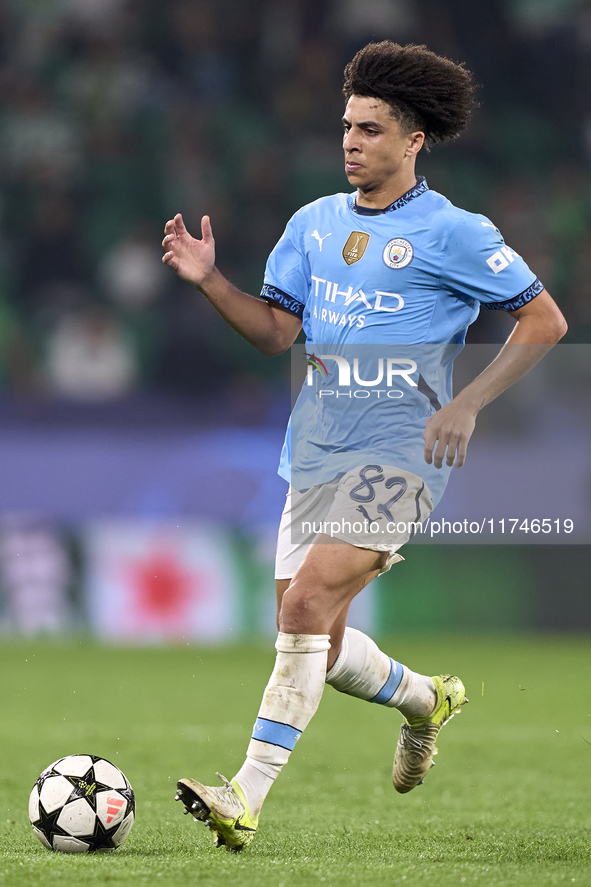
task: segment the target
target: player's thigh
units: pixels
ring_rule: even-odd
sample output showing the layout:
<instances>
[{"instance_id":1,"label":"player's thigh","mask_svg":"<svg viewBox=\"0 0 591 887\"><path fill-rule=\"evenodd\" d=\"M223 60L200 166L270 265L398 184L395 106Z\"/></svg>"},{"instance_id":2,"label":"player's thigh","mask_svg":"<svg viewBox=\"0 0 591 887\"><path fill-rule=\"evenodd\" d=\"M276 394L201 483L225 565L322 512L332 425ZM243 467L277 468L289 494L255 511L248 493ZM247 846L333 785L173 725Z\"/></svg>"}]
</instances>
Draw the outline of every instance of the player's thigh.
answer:
<instances>
[{"instance_id":1,"label":"player's thigh","mask_svg":"<svg viewBox=\"0 0 591 887\"><path fill-rule=\"evenodd\" d=\"M298 633L329 633L332 626L345 619L348 607L355 596L374 578L381 572L387 554L358 547L320 535L309 548L307 553L282 597L280 624L281 630Z\"/></svg>"},{"instance_id":2,"label":"player's thigh","mask_svg":"<svg viewBox=\"0 0 591 887\"><path fill-rule=\"evenodd\" d=\"M377 552L359 547L325 536L318 536L314 542L307 546L307 552L303 555L302 562L291 579L276 579L277 608L279 613L283 598L291 583L297 578L299 583L311 584L315 587L322 586L334 590L349 586L361 590L368 581L380 572L387 558L387 552Z\"/></svg>"},{"instance_id":3,"label":"player's thigh","mask_svg":"<svg viewBox=\"0 0 591 887\"><path fill-rule=\"evenodd\" d=\"M291 586L295 584L315 590L319 594L324 594L350 601L373 578L379 574L387 557L387 553L358 546L345 541L320 534L310 546L300 566L292 579Z\"/></svg>"}]
</instances>

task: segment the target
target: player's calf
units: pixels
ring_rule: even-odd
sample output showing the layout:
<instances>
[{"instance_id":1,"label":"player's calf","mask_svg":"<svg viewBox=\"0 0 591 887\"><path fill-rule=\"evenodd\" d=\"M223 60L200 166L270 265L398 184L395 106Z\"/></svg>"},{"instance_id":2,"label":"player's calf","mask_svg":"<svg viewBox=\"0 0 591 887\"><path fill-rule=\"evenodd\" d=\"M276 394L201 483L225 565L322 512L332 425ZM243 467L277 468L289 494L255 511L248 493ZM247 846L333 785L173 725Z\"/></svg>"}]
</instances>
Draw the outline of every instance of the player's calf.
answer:
<instances>
[{"instance_id":1,"label":"player's calf","mask_svg":"<svg viewBox=\"0 0 591 887\"><path fill-rule=\"evenodd\" d=\"M326 681L341 692L400 711L405 718L398 741L393 770L393 783L398 792L406 793L420 783L433 764L433 757L437 752L435 742L441 728L466 701L464 685L458 677L446 675L431 678L413 671L392 659L380 650L371 638L359 631L348 627L345 632L340 653L326 677Z\"/></svg>"}]
</instances>

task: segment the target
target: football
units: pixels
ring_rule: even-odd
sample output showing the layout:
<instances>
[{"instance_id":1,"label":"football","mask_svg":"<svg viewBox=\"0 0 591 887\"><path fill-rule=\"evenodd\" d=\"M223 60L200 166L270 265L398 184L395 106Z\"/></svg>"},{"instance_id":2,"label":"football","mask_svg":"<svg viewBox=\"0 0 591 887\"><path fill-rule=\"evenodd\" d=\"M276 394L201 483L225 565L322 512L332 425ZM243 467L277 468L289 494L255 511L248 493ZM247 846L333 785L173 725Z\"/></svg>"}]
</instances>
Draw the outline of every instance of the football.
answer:
<instances>
[{"instance_id":1,"label":"football","mask_svg":"<svg viewBox=\"0 0 591 887\"><path fill-rule=\"evenodd\" d=\"M124 774L112 763L96 755L70 755L54 762L41 773L31 792L29 800L29 818L35 834L46 848L67 853L108 852L115 850L126 839L133 825L135 813L135 798L130 784Z\"/></svg>"}]
</instances>

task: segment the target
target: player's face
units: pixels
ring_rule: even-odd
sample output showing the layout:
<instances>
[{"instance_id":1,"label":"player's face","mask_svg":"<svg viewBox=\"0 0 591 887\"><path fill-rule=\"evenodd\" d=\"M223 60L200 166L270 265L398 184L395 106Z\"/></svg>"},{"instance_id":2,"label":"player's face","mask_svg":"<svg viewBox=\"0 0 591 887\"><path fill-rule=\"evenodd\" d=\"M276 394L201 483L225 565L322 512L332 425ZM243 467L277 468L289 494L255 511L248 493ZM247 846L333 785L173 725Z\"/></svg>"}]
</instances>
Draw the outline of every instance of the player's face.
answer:
<instances>
[{"instance_id":1,"label":"player's face","mask_svg":"<svg viewBox=\"0 0 591 887\"><path fill-rule=\"evenodd\" d=\"M414 171L414 159L424 140L423 133L403 133L398 121L392 117L390 107L383 101L373 98L353 96L348 101L343 119L344 131L343 145L345 156L345 171L350 183L364 193L377 192L388 189L389 184L409 171Z\"/></svg>"}]
</instances>

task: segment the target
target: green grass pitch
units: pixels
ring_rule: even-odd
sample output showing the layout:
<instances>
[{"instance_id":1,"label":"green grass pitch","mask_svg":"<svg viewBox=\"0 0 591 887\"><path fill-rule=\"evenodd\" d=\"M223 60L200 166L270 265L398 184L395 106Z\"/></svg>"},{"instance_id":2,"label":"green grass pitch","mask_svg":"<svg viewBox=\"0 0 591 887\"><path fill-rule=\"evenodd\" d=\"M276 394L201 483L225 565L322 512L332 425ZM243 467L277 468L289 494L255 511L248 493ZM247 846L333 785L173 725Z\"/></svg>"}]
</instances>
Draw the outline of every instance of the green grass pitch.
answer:
<instances>
[{"instance_id":1,"label":"green grass pitch","mask_svg":"<svg viewBox=\"0 0 591 887\"><path fill-rule=\"evenodd\" d=\"M400 716L394 711L352 699L327 688L319 710L267 801L256 842L241 856L212 848L207 830L190 819L173 800L176 778L187 774L208 782L218 770L230 778L241 762L273 659L272 642L268 646L135 648L101 646L86 640L58 644L5 641L0 650L0 734L0 885L23 887L30 885L177 885L260 887L348 887L352 885L472 885L524 887L560 884L591 885L591 660L587 638L457 636L448 638L383 638L383 649L415 669L429 674L454 670L464 678L471 702L440 734L438 762L422 786L402 797L391 787L391 765ZM136 791L137 821L127 842L112 856L71 856L47 852L32 834L27 817L27 796L42 767L68 753L98 753L121 766Z\"/></svg>"}]
</instances>

